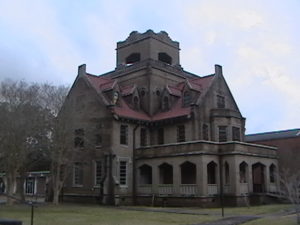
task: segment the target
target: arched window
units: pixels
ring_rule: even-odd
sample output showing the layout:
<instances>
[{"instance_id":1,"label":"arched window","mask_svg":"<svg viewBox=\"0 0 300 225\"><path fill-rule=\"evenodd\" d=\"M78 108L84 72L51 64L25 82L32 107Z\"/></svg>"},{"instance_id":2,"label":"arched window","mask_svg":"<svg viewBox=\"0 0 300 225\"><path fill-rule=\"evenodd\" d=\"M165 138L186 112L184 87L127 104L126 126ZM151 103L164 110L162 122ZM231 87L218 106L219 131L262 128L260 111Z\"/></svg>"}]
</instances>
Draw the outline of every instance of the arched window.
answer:
<instances>
[{"instance_id":1,"label":"arched window","mask_svg":"<svg viewBox=\"0 0 300 225\"><path fill-rule=\"evenodd\" d=\"M216 163L212 161L212 163L211 161L208 165L207 163L207 183L210 184L217 184L217 180L216 176L217 172L217 165Z\"/></svg>"},{"instance_id":2,"label":"arched window","mask_svg":"<svg viewBox=\"0 0 300 225\"><path fill-rule=\"evenodd\" d=\"M140 53L134 53L130 54L127 58L126 56L126 64L132 64L140 61Z\"/></svg>"},{"instance_id":3,"label":"arched window","mask_svg":"<svg viewBox=\"0 0 300 225\"><path fill-rule=\"evenodd\" d=\"M185 106L189 106L191 103L191 95L189 91L185 91L184 93L183 100L183 105Z\"/></svg>"},{"instance_id":4,"label":"arched window","mask_svg":"<svg viewBox=\"0 0 300 225\"><path fill-rule=\"evenodd\" d=\"M158 60L171 65L172 64L172 60L171 55L170 57L167 53L161 52L159 53L158 54Z\"/></svg>"},{"instance_id":5,"label":"arched window","mask_svg":"<svg viewBox=\"0 0 300 225\"><path fill-rule=\"evenodd\" d=\"M181 170L181 184L196 184L196 165L193 163L187 161L180 166Z\"/></svg>"},{"instance_id":6,"label":"arched window","mask_svg":"<svg viewBox=\"0 0 300 225\"><path fill-rule=\"evenodd\" d=\"M246 183L248 182L248 178L247 174L248 170L248 166L246 162L242 162L239 166L240 179L240 183Z\"/></svg>"},{"instance_id":7,"label":"arched window","mask_svg":"<svg viewBox=\"0 0 300 225\"><path fill-rule=\"evenodd\" d=\"M152 184L152 167L148 165L145 164L143 165L139 168L140 175L140 179L139 180L140 184L144 185L147 184Z\"/></svg>"},{"instance_id":8,"label":"arched window","mask_svg":"<svg viewBox=\"0 0 300 225\"><path fill-rule=\"evenodd\" d=\"M169 164L165 163L164 163L159 166L159 183L162 184L173 184L173 166Z\"/></svg>"}]
</instances>

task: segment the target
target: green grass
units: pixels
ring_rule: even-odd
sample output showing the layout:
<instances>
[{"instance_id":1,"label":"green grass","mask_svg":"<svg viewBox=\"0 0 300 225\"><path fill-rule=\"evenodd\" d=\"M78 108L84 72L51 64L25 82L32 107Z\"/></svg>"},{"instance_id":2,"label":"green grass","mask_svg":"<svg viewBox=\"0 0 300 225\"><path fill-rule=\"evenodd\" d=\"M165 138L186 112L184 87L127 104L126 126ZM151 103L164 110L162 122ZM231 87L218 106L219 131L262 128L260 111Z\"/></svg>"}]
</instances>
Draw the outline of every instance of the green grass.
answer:
<instances>
[{"instance_id":1,"label":"green grass","mask_svg":"<svg viewBox=\"0 0 300 225\"><path fill-rule=\"evenodd\" d=\"M177 224L193 224L218 219L212 216L189 215L153 212L129 211L116 208L93 206L64 205L56 206L48 206L40 206L35 208L34 223L36 225L116 225L120 224L129 225L142 224L147 225L158 224L156 225ZM15 206L0 206L0 218L23 220L23 225L30 225L30 207L26 206L17 205Z\"/></svg>"},{"instance_id":2,"label":"green grass","mask_svg":"<svg viewBox=\"0 0 300 225\"><path fill-rule=\"evenodd\" d=\"M104 207L93 205L85 205L65 204L57 206L49 205L42 205L35 208L34 223L36 225L116 225L120 224L129 225L138 225L136 224L151 225L153 224L158 225L196 224L213 220L217 220L221 218L221 209L185 208L171 208L169 209L185 212L189 212L210 215L195 215L142 211L136 211L131 207L127 207L132 210L127 210L115 207ZM229 208L225 208L225 216L242 215L260 215L280 212L289 208L291 208L291 205L266 205L262 206ZM19 205L10 206L0 205L0 218L23 220L23 225L29 225L30 223L31 208L29 206ZM246 224L249 225L269 224L276 225L285 225L296 224L292 222L296 220L291 217L284 216L275 218L269 217L253 221ZM145 208L147 209L166 210L169 208L137 207L140 209Z\"/></svg>"},{"instance_id":3,"label":"green grass","mask_svg":"<svg viewBox=\"0 0 300 225\"><path fill-rule=\"evenodd\" d=\"M288 215L290 216L274 217L268 218L264 218L252 221L244 224L245 225L279 225L296 225L296 216L294 215Z\"/></svg>"}]
</instances>

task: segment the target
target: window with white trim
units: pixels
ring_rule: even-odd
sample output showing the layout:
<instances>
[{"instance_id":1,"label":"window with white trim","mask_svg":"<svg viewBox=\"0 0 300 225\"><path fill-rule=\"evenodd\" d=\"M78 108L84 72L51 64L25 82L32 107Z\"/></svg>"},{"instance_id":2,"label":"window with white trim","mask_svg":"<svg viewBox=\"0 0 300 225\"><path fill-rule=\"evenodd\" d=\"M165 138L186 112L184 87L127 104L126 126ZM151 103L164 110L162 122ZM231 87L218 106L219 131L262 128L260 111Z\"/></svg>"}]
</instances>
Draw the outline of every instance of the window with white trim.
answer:
<instances>
[{"instance_id":1,"label":"window with white trim","mask_svg":"<svg viewBox=\"0 0 300 225\"><path fill-rule=\"evenodd\" d=\"M29 194L31 195L35 194L35 178L31 177L27 178L26 177L25 184L25 194Z\"/></svg>"},{"instance_id":2,"label":"window with white trim","mask_svg":"<svg viewBox=\"0 0 300 225\"><path fill-rule=\"evenodd\" d=\"M73 182L74 186L82 186L83 184L83 164L78 162L76 163L74 163L73 168Z\"/></svg>"},{"instance_id":3,"label":"window with white trim","mask_svg":"<svg viewBox=\"0 0 300 225\"><path fill-rule=\"evenodd\" d=\"M127 179L128 161L126 160L120 160L119 165L119 182L121 186L127 186Z\"/></svg>"}]
</instances>

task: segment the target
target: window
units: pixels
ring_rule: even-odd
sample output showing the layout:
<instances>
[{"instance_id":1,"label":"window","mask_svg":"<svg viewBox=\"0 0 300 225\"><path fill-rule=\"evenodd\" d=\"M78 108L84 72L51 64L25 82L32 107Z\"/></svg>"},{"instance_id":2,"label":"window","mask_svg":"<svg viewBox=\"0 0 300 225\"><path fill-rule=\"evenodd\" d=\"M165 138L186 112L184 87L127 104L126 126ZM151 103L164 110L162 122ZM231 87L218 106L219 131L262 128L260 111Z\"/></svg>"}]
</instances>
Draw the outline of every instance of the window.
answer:
<instances>
[{"instance_id":1,"label":"window","mask_svg":"<svg viewBox=\"0 0 300 225\"><path fill-rule=\"evenodd\" d=\"M161 52L158 54L158 60L171 65L172 63L172 59L167 53Z\"/></svg>"},{"instance_id":2,"label":"window","mask_svg":"<svg viewBox=\"0 0 300 225\"><path fill-rule=\"evenodd\" d=\"M73 182L74 186L82 186L83 184L83 167L82 163L78 163L80 162L74 164L74 169L73 173L74 171Z\"/></svg>"},{"instance_id":3,"label":"window","mask_svg":"<svg viewBox=\"0 0 300 225\"><path fill-rule=\"evenodd\" d=\"M127 186L127 161L120 161L119 168L119 177L120 185Z\"/></svg>"},{"instance_id":4,"label":"window","mask_svg":"<svg viewBox=\"0 0 300 225\"><path fill-rule=\"evenodd\" d=\"M84 147L84 129L76 129L74 132L75 137L74 140L74 147Z\"/></svg>"},{"instance_id":5,"label":"window","mask_svg":"<svg viewBox=\"0 0 300 225\"><path fill-rule=\"evenodd\" d=\"M102 162L100 161L95 161L95 184L96 186L100 186L102 177Z\"/></svg>"},{"instance_id":6,"label":"window","mask_svg":"<svg viewBox=\"0 0 300 225\"><path fill-rule=\"evenodd\" d=\"M248 170L248 166L246 162L242 162L239 166L240 179L240 183L247 183L248 181L247 176Z\"/></svg>"},{"instance_id":7,"label":"window","mask_svg":"<svg viewBox=\"0 0 300 225\"><path fill-rule=\"evenodd\" d=\"M275 183L276 178L275 180L276 174L275 176L276 172L276 168L274 164L272 164L269 169L270 169L270 173L269 171L270 175L269 174L270 178L270 183Z\"/></svg>"},{"instance_id":8,"label":"window","mask_svg":"<svg viewBox=\"0 0 300 225\"><path fill-rule=\"evenodd\" d=\"M167 111L168 110L170 106L169 105L169 99L166 95L163 99L163 105L162 109L165 111Z\"/></svg>"},{"instance_id":9,"label":"window","mask_svg":"<svg viewBox=\"0 0 300 225\"><path fill-rule=\"evenodd\" d=\"M132 64L140 61L140 53L133 53L129 55L126 59L126 64Z\"/></svg>"},{"instance_id":10,"label":"window","mask_svg":"<svg viewBox=\"0 0 300 225\"><path fill-rule=\"evenodd\" d=\"M185 90L183 100L183 104L185 107L190 105L191 103L191 97L190 92L186 91Z\"/></svg>"},{"instance_id":11,"label":"window","mask_svg":"<svg viewBox=\"0 0 300 225\"><path fill-rule=\"evenodd\" d=\"M227 140L227 127L225 126L219 126L219 142L226 142Z\"/></svg>"},{"instance_id":12,"label":"window","mask_svg":"<svg viewBox=\"0 0 300 225\"><path fill-rule=\"evenodd\" d=\"M240 128L236 127L232 127L232 140L235 141L240 141Z\"/></svg>"},{"instance_id":13,"label":"window","mask_svg":"<svg viewBox=\"0 0 300 225\"><path fill-rule=\"evenodd\" d=\"M203 124L202 130L203 136L203 140L209 140L208 125L207 124Z\"/></svg>"},{"instance_id":14,"label":"window","mask_svg":"<svg viewBox=\"0 0 300 225\"><path fill-rule=\"evenodd\" d=\"M158 139L158 144L164 144L164 128L159 128L158 131L157 136L158 134L157 141Z\"/></svg>"},{"instance_id":15,"label":"window","mask_svg":"<svg viewBox=\"0 0 300 225\"><path fill-rule=\"evenodd\" d=\"M143 165L139 168L140 176L139 182L141 185L145 185L152 184L152 167L148 165L145 164Z\"/></svg>"},{"instance_id":16,"label":"window","mask_svg":"<svg viewBox=\"0 0 300 225\"><path fill-rule=\"evenodd\" d=\"M25 183L25 193L28 194L32 195L35 194L35 178L29 177L31 178L26 178Z\"/></svg>"},{"instance_id":17,"label":"window","mask_svg":"<svg viewBox=\"0 0 300 225\"><path fill-rule=\"evenodd\" d=\"M135 97L134 95L133 102L134 109L138 110L139 108L139 99L136 95Z\"/></svg>"},{"instance_id":18,"label":"window","mask_svg":"<svg viewBox=\"0 0 300 225\"><path fill-rule=\"evenodd\" d=\"M178 126L177 127L177 142L184 142L185 140L185 127L184 125L180 125Z\"/></svg>"},{"instance_id":19,"label":"window","mask_svg":"<svg viewBox=\"0 0 300 225\"><path fill-rule=\"evenodd\" d=\"M225 184L227 184L227 186L230 182L230 175L229 166L228 162L225 162Z\"/></svg>"},{"instance_id":20,"label":"window","mask_svg":"<svg viewBox=\"0 0 300 225\"><path fill-rule=\"evenodd\" d=\"M142 146L146 146L147 144L147 132L145 128L141 128L140 133L140 145Z\"/></svg>"},{"instance_id":21,"label":"window","mask_svg":"<svg viewBox=\"0 0 300 225\"><path fill-rule=\"evenodd\" d=\"M211 161L208 165L207 163L207 180L208 184L217 184L216 174L217 172L217 165L216 163L212 161L212 163Z\"/></svg>"},{"instance_id":22,"label":"window","mask_svg":"<svg viewBox=\"0 0 300 225\"><path fill-rule=\"evenodd\" d=\"M120 128L120 144L124 145L128 145L128 125L121 125Z\"/></svg>"},{"instance_id":23,"label":"window","mask_svg":"<svg viewBox=\"0 0 300 225\"><path fill-rule=\"evenodd\" d=\"M95 137L95 145L97 146L101 146L102 142L102 136L100 134L96 134Z\"/></svg>"},{"instance_id":24,"label":"window","mask_svg":"<svg viewBox=\"0 0 300 225\"><path fill-rule=\"evenodd\" d=\"M217 95L217 108L225 108L225 100L224 96Z\"/></svg>"}]
</instances>

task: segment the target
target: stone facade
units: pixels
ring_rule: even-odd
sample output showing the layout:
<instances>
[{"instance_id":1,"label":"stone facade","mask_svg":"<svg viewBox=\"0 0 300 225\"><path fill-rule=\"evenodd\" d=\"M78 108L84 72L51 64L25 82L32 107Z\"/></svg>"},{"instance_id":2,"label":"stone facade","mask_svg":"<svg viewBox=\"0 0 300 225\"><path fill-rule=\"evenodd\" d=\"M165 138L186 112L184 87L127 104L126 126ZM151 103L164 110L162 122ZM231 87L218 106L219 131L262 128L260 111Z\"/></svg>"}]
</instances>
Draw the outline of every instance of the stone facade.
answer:
<instances>
[{"instance_id":1,"label":"stone facade","mask_svg":"<svg viewBox=\"0 0 300 225\"><path fill-rule=\"evenodd\" d=\"M245 122L222 74L222 67L216 64L214 74L201 77L186 71L181 67L179 57L179 43L171 40L166 32L154 33L151 29L144 33L132 32L125 41L117 43L117 65L114 71L98 76L87 73L85 65L81 65L76 79L67 98L64 109L72 109L72 129L74 129L74 165L63 191L65 200L88 201L96 201L108 204L158 204L181 205L217 205L221 194L229 205L243 204L245 196L258 194L264 197L277 191L278 180L274 173L278 168L276 148L244 142Z\"/></svg>"}]
</instances>

